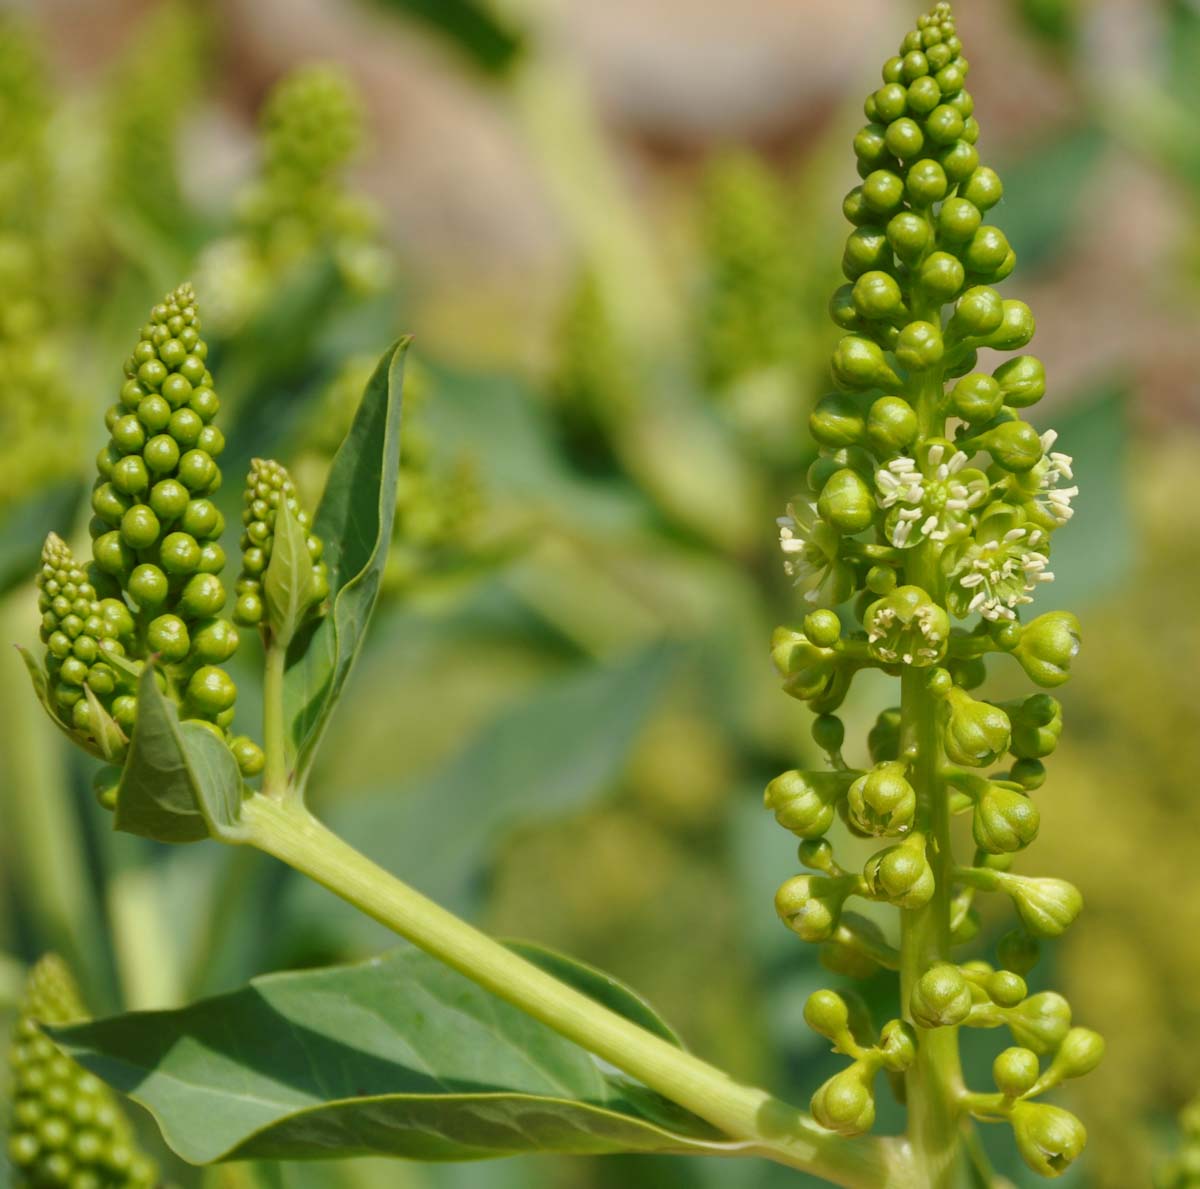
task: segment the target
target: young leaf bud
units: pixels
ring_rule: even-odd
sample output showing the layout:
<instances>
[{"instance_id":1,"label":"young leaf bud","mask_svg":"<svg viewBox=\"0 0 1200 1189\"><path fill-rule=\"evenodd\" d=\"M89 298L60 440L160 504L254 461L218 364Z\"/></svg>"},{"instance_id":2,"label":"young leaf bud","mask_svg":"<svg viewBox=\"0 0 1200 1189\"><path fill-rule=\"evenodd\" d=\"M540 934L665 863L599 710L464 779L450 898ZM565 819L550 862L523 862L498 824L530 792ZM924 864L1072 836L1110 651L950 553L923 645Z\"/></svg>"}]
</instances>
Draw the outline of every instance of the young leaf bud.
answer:
<instances>
[{"instance_id":1,"label":"young leaf bud","mask_svg":"<svg viewBox=\"0 0 1200 1189\"><path fill-rule=\"evenodd\" d=\"M1052 1178L1062 1175L1082 1151L1086 1143L1087 1133L1082 1123L1070 1112L1045 1103L1019 1101L1014 1104L1010 1118L1018 1150L1028 1166L1041 1175Z\"/></svg>"},{"instance_id":2,"label":"young leaf bud","mask_svg":"<svg viewBox=\"0 0 1200 1189\"><path fill-rule=\"evenodd\" d=\"M914 985L908 1006L914 1022L923 1028L954 1027L964 1022L971 1011L973 999L970 985L959 969L950 963L938 963L925 972Z\"/></svg>"},{"instance_id":3,"label":"young leaf bud","mask_svg":"<svg viewBox=\"0 0 1200 1189\"><path fill-rule=\"evenodd\" d=\"M894 836L906 833L911 829L917 801L915 790L905 776L905 765L894 761L880 764L854 781L849 788L847 798L847 810L851 824L864 834L876 836Z\"/></svg>"},{"instance_id":4,"label":"young leaf bud","mask_svg":"<svg viewBox=\"0 0 1200 1189\"><path fill-rule=\"evenodd\" d=\"M969 694L957 687L952 687L948 692L943 703L943 743L948 757L955 763L971 767L983 767L993 763L1008 750L1011 734L1008 716L999 707L973 699Z\"/></svg>"},{"instance_id":5,"label":"young leaf bud","mask_svg":"<svg viewBox=\"0 0 1200 1189\"><path fill-rule=\"evenodd\" d=\"M1051 611L1038 616L1024 627L1017 645L1013 652L1028 676L1038 685L1050 688L1060 685L1068 680L1071 663L1078 653L1081 642L1081 628L1076 615L1066 611Z\"/></svg>"},{"instance_id":6,"label":"young leaf bud","mask_svg":"<svg viewBox=\"0 0 1200 1189\"><path fill-rule=\"evenodd\" d=\"M812 1115L819 1125L847 1137L852 1137L869 1131L875 1121L875 1104L870 1084L872 1075L862 1063L857 1062L830 1078L814 1094L810 1103Z\"/></svg>"}]
</instances>

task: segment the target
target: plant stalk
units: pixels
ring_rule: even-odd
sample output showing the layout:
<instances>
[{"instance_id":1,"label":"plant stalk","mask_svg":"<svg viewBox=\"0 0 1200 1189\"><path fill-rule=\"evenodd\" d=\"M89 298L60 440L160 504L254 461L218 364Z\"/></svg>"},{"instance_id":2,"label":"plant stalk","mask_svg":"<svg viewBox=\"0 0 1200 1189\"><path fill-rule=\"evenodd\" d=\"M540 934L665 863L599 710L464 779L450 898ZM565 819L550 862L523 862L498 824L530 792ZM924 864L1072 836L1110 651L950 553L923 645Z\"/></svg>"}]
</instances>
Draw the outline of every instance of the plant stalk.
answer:
<instances>
[{"instance_id":1,"label":"plant stalk","mask_svg":"<svg viewBox=\"0 0 1200 1189\"><path fill-rule=\"evenodd\" d=\"M283 694L286 657L286 649L276 640L270 638L265 649L263 700L263 727L265 763L262 788L265 795L279 799L285 796L289 787L289 780Z\"/></svg>"},{"instance_id":2,"label":"plant stalk","mask_svg":"<svg viewBox=\"0 0 1200 1189\"><path fill-rule=\"evenodd\" d=\"M894 1140L863 1137L849 1142L817 1126L809 1116L760 1089L744 1086L720 1070L627 1020L539 969L386 872L326 828L299 803L257 795L244 804L242 822L247 842L299 871L474 982L712 1124L734 1142L713 1144L713 1155L758 1155L826 1178L834 1184L860 1189L916 1189L922 1182L914 1177L908 1152Z\"/></svg>"}]
</instances>

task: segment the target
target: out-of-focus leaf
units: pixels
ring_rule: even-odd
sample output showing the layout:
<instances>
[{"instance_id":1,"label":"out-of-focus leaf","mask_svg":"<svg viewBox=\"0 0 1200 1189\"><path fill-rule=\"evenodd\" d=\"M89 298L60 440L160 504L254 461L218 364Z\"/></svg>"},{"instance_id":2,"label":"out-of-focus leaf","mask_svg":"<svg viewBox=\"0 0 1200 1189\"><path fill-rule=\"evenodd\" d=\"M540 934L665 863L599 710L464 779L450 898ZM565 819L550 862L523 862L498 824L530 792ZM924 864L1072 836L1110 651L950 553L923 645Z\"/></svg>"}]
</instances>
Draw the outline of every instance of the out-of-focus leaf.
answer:
<instances>
[{"instance_id":1,"label":"out-of-focus leaf","mask_svg":"<svg viewBox=\"0 0 1200 1189\"><path fill-rule=\"evenodd\" d=\"M0 514L0 596L25 581L32 581L46 534L53 530L68 539L84 488L83 484L73 479L41 488Z\"/></svg>"},{"instance_id":2,"label":"out-of-focus leaf","mask_svg":"<svg viewBox=\"0 0 1200 1189\"><path fill-rule=\"evenodd\" d=\"M1047 265L1070 240L1069 232L1104 146L1103 134L1093 125L1084 125L1060 133L1027 151L1001 169L1004 186L1004 199L988 218L1002 229L1017 253L1019 267L1025 275L1034 268Z\"/></svg>"},{"instance_id":3,"label":"out-of-focus leaf","mask_svg":"<svg viewBox=\"0 0 1200 1189\"><path fill-rule=\"evenodd\" d=\"M1107 384L1073 402L1049 422L1060 432L1055 448L1073 456L1075 481L1081 490L1073 502L1075 516L1053 535L1051 558L1055 581L1039 588L1033 612L1054 609L1080 609L1119 585L1132 566L1135 538L1126 494L1128 434L1127 424L1128 388L1121 382Z\"/></svg>"},{"instance_id":4,"label":"out-of-focus leaf","mask_svg":"<svg viewBox=\"0 0 1200 1189\"><path fill-rule=\"evenodd\" d=\"M707 1124L618 1075L606 1075L591 1055L429 956L408 948L358 966L267 976L239 991L175 1011L136 1013L55 1031L55 1038L75 1060L153 1112L171 1148L193 1164L250 1158L290 1159L382 1154L422 1160L471 1160L533 1151L596 1155L616 1151L719 1152L723 1141Z\"/></svg>"},{"instance_id":5,"label":"out-of-focus leaf","mask_svg":"<svg viewBox=\"0 0 1200 1189\"><path fill-rule=\"evenodd\" d=\"M277 509L272 548L263 583L266 606L274 638L285 648L312 607L316 592L312 561L307 546L307 535L286 501L281 501Z\"/></svg>"},{"instance_id":6,"label":"out-of-focus leaf","mask_svg":"<svg viewBox=\"0 0 1200 1189\"><path fill-rule=\"evenodd\" d=\"M438 34L476 66L491 74L501 74L516 62L523 48L524 39L521 33L509 24L501 21L491 5L474 0L379 0L383 5L397 14L417 20Z\"/></svg>"},{"instance_id":7,"label":"out-of-focus leaf","mask_svg":"<svg viewBox=\"0 0 1200 1189\"><path fill-rule=\"evenodd\" d=\"M1057 47L1064 48L1070 46L1077 34L1079 21L1079 0L1016 0L1016 7L1027 28L1036 36Z\"/></svg>"},{"instance_id":8,"label":"out-of-focus leaf","mask_svg":"<svg viewBox=\"0 0 1200 1189\"><path fill-rule=\"evenodd\" d=\"M444 905L464 911L473 907L478 879L499 837L522 822L572 813L614 784L678 657L675 650L658 645L618 665L594 669L546 683L526 701L502 712L437 770L398 788L381 788L331 805L327 817L332 828L368 855ZM310 935L318 920L343 945L371 946L386 936L377 925L312 884L296 880L287 916Z\"/></svg>"},{"instance_id":9,"label":"out-of-focus leaf","mask_svg":"<svg viewBox=\"0 0 1200 1189\"><path fill-rule=\"evenodd\" d=\"M378 593L390 542L395 511L404 361L410 339L402 339L383 356L365 391L354 421L335 457L312 531L324 542L331 594L331 610L294 639L285 680L285 711L290 724L296 776L302 786L325 727L357 657Z\"/></svg>"}]
</instances>

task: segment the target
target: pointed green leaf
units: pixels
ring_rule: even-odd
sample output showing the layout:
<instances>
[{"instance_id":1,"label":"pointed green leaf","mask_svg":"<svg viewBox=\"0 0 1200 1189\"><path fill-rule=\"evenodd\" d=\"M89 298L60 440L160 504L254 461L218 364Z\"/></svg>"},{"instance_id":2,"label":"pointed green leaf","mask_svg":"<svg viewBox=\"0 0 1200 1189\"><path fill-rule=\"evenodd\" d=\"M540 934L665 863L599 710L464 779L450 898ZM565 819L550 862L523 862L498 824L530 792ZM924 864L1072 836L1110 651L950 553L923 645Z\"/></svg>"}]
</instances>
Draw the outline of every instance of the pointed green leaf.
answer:
<instances>
[{"instance_id":1,"label":"pointed green leaf","mask_svg":"<svg viewBox=\"0 0 1200 1189\"><path fill-rule=\"evenodd\" d=\"M110 763L119 764L125 755L128 741L121 729L98 699L89 686L84 684L84 694L89 707L93 734L104 759Z\"/></svg>"},{"instance_id":2,"label":"pointed green leaf","mask_svg":"<svg viewBox=\"0 0 1200 1189\"><path fill-rule=\"evenodd\" d=\"M619 1075L611 1076L590 1054L425 954L407 948L358 966L267 976L241 990L174 1011L137 1013L57 1031L54 1037L75 1060L152 1111L172 1149L193 1164L239 1159L312 1159L375 1154L425 1160L471 1160L533 1152L600 1154L619 1151L722 1153L723 1138L707 1124ZM610 1006L623 1002L613 991Z\"/></svg>"},{"instance_id":3,"label":"pointed green leaf","mask_svg":"<svg viewBox=\"0 0 1200 1189\"><path fill-rule=\"evenodd\" d=\"M86 742L59 718L50 699L47 675L42 666L26 647L16 646L32 682L35 694L43 708L54 724L70 741L98 759L105 759L99 748Z\"/></svg>"},{"instance_id":4,"label":"pointed green leaf","mask_svg":"<svg viewBox=\"0 0 1200 1189\"><path fill-rule=\"evenodd\" d=\"M400 423L404 360L411 339L402 339L383 356L366 388L350 430L334 459L312 530L324 541L331 593L330 613L304 627L292 643L285 683L285 707L291 731L297 782L302 786L324 728L354 664L378 594L394 520L400 445Z\"/></svg>"},{"instance_id":5,"label":"pointed green leaf","mask_svg":"<svg viewBox=\"0 0 1200 1189\"><path fill-rule=\"evenodd\" d=\"M138 713L117 796L114 828L165 842L179 843L199 840L210 836L235 838L242 796L242 783L236 762L223 741L204 726L179 720L176 707L158 689L153 664L145 665L138 685Z\"/></svg>"},{"instance_id":6,"label":"pointed green leaf","mask_svg":"<svg viewBox=\"0 0 1200 1189\"><path fill-rule=\"evenodd\" d=\"M311 609L316 592L312 561L307 548L307 534L285 501L281 501L277 509L270 558L264 578L264 591L268 620L274 637L284 648L288 645Z\"/></svg>"}]
</instances>

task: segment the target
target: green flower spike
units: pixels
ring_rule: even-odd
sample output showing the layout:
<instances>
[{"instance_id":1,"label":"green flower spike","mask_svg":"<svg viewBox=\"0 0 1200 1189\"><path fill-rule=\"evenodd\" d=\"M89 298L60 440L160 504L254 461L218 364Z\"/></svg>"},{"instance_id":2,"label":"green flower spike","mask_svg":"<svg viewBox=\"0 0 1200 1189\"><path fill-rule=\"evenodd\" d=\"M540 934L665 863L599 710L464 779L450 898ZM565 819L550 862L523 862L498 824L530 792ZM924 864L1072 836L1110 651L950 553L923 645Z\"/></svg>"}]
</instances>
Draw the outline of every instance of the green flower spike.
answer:
<instances>
[{"instance_id":1,"label":"green flower spike","mask_svg":"<svg viewBox=\"0 0 1200 1189\"><path fill-rule=\"evenodd\" d=\"M304 575L297 597L301 604L296 623L319 607L329 594L328 570L321 558L323 551L322 541L310 532L309 516L300 505L292 479L284 467L275 461L256 459L251 464L243 496L242 568L237 584L237 600L234 615L237 622L245 627L268 626L277 632L283 627L278 613L272 614L269 594L264 588L275 544L277 518L281 507L287 508L302 539L308 573Z\"/></svg>"},{"instance_id":2,"label":"green flower spike","mask_svg":"<svg viewBox=\"0 0 1200 1189\"><path fill-rule=\"evenodd\" d=\"M238 648L238 634L222 613L227 595L220 574L226 562L220 542L224 520L212 498L222 482L217 461L225 442L214 420L219 408L191 285L182 285L154 308L126 365L119 399L104 415L111 438L98 455L90 525L93 563L81 570L58 537L47 539L39 580L48 706L86 748L114 763L122 761L136 716L135 684L144 662L155 659L163 690L177 705L182 718L204 722L224 739L235 714L236 686L223 667ZM252 744L237 749L244 772L255 771L257 748Z\"/></svg>"},{"instance_id":3,"label":"green flower spike","mask_svg":"<svg viewBox=\"0 0 1200 1189\"><path fill-rule=\"evenodd\" d=\"M988 221L1004 191L999 176L979 158L980 129L966 82L969 70L948 3L937 3L905 37L864 106L867 122L853 139L860 179L842 205L851 227L841 261L845 280L829 307L843 335L830 360L835 392L819 401L809 422L821 455L808 470L809 491L795 498L778 522L785 571L799 589L804 628L779 628L771 651L787 692L818 714L813 732L830 770L783 773L768 785L766 803L782 826L803 838L800 860L821 874L792 876L778 892L776 910L793 933L840 955L835 968L847 975L895 967L914 1049L902 1079L916 1183L948 1189L968 1180L963 1130L974 1120L1009 1122L1025 1162L1048 1177L1060 1174L1083 1148L1084 1129L1072 1115L1031 1099L1099 1060L1102 1044L1085 1030L1072 1030L1069 1004L1051 991L1030 996L1022 975L1037 961L1037 938L1057 938L1083 906L1080 892L1065 881L1008 870L1038 836L1039 812L1034 800L1062 730L1061 707L1045 693L998 704L981 692L992 656L1009 656L1039 686L1065 682L1079 646L1079 622L1067 611L1024 619L1047 581L1054 534L1070 521L1076 489L1070 457L1058 450L1056 433L1023 419L1047 389L1042 362L1024 354L980 371L979 350L1019 351L1033 338L1036 322L1027 304L996 289L1015 269L1017 254L1001 228ZM834 1040L855 1062L816 1092L812 1113L822 1126L850 1137L870 1127L876 1114L869 1065L854 1038ZM899 706L881 712L866 741L874 768L856 772L844 763L842 721L832 717L859 672L872 668L900 682ZM997 1090L964 1091L956 1028L1006 1027L1016 1044L997 1065ZM1010 968L999 970L955 955L979 933L977 896L1008 896L1023 928L1000 946ZM831 829L839 815L854 834L894 839L854 876L838 863ZM899 947L856 931L853 896L890 905L899 917ZM956 857L951 815L972 814L974 855ZM987 772L1012 753L1011 771ZM842 960L858 948L871 962Z\"/></svg>"},{"instance_id":4,"label":"green flower spike","mask_svg":"<svg viewBox=\"0 0 1200 1189\"><path fill-rule=\"evenodd\" d=\"M48 954L32 969L14 1032L10 1056L13 1078L12 1114L8 1144L9 1157L27 1189L149 1189L158 1182L154 1163L136 1148L130 1125L113 1095L103 1083L61 1053L44 1034L38 1024L60 1025L80 1022L88 1017L69 971L59 958Z\"/></svg>"}]
</instances>

